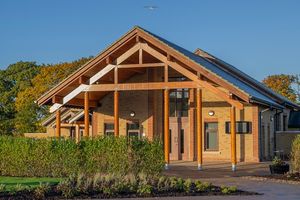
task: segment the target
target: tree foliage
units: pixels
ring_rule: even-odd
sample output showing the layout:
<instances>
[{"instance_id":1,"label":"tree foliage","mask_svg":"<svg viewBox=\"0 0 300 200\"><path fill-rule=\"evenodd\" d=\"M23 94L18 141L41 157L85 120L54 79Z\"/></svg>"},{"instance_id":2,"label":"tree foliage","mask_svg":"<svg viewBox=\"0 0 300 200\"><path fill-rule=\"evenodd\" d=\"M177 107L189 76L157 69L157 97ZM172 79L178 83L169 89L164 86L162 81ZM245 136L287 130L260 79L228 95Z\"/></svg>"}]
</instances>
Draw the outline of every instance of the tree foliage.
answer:
<instances>
[{"instance_id":1,"label":"tree foliage","mask_svg":"<svg viewBox=\"0 0 300 200\"><path fill-rule=\"evenodd\" d=\"M0 135L8 135L29 132L38 132L43 130L43 128L40 124L41 120L49 114L47 107L39 107L33 102L39 97L48 90L57 84L89 60L91 58L82 58L72 62L67 62L51 65L38 65L34 62L19 62L10 65L4 70L0 70Z\"/></svg>"},{"instance_id":2,"label":"tree foliage","mask_svg":"<svg viewBox=\"0 0 300 200\"><path fill-rule=\"evenodd\" d=\"M285 97L294 102L297 102L297 93L295 89L293 88L294 84L297 84L297 77L294 75L289 75L281 74L279 75L271 75L267 77L263 80L263 83L268 87L274 91L280 94Z\"/></svg>"},{"instance_id":3,"label":"tree foliage","mask_svg":"<svg viewBox=\"0 0 300 200\"><path fill-rule=\"evenodd\" d=\"M39 72L39 66L34 62L22 62L22 61L11 65L5 70L0 71L0 130L0 134L12 134L15 130L15 119L17 112L15 105L16 100L18 93L23 91L32 86L32 78L36 76Z\"/></svg>"}]
</instances>

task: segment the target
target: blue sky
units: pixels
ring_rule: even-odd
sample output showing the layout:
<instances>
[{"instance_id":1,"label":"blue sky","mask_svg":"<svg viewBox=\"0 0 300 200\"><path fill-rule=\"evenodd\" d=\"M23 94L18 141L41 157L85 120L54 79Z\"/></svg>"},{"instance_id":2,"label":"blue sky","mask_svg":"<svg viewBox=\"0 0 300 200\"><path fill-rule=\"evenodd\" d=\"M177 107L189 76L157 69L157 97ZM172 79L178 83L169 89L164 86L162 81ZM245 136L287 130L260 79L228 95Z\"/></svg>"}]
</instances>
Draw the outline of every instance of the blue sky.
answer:
<instances>
[{"instance_id":1,"label":"blue sky","mask_svg":"<svg viewBox=\"0 0 300 200\"><path fill-rule=\"evenodd\" d=\"M72 60L91 55L95 55L134 26L138 25L179 45L192 51L199 47L215 55L259 80L270 74L284 73L289 74L300 74L300 1L286 0L256 0L247 1L237 0L202 0L188 1L154 0L150 1L136 0L103 1L99 0L53 0L49 1L35 0L0 0L0 68L4 69L10 64L21 60L26 61L36 61L40 63L54 63ZM144 9L148 5L154 5L158 7L154 10Z\"/></svg>"}]
</instances>

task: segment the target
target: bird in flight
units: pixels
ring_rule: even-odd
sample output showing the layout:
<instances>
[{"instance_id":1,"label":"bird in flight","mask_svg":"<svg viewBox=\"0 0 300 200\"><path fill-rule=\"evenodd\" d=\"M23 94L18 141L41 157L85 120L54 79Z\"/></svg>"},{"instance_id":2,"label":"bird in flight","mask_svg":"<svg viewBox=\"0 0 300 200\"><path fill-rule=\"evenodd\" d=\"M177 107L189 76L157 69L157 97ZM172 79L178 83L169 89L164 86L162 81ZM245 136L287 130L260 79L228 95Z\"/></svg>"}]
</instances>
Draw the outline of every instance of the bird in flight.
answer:
<instances>
[{"instance_id":1,"label":"bird in flight","mask_svg":"<svg viewBox=\"0 0 300 200\"><path fill-rule=\"evenodd\" d=\"M158 6L156 6L152 5L154 6L147 5L149 6L144 6L145 9L154 10L158 8Z\"/></svg>"}]
</instances>

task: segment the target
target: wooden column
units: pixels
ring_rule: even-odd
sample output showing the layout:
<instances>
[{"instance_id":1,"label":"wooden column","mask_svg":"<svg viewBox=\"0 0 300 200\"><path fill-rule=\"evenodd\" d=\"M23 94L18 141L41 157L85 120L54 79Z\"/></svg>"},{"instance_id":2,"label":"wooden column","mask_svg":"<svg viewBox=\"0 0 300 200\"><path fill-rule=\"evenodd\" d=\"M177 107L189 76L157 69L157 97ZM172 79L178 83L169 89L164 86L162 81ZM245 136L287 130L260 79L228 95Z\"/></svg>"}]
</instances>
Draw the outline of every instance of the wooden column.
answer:
<instances>
[{"instance_id":1,"label":"wooden column","mask_svg":"<svg viewBox=\"0 0 300 200\"><path fill-rule=\"evenodd\" d=\"M198 170L202 170L202 165L203 157L202 152L203 146L202 137L202 90L199 88L198 87L196 96L197 110L196 118L197 122L197 156Z\"/></svg>"},{"instance_id":2,"label":"wooden column","mask_svg":"<svg viewBox=\"0 0 300 200\"><path fill-rule=\"evenodd\" d=\"M117 138L119 135L119 91L114 91L114 133Z\"/></svg>"},{"instance_id":3,"label":"wooden column","mask_svg":"<svg viewBox=\"0 0 300 200\"><path fill-rule=\"evenodd\" d=\"M89 136L89 94L90 93L86 92L84 94L84 125L85 123L84 132L84 136L87 137Z\"/></svg>"},{"instance_id":4,"label":"wooden column","mask_svg":"<svg viewBox=\"0 0 300 200\"><path fill-rule=\"evenodd\" d=\"M236 109L233 105L231 108L230 117L231 118L230 121L231 138L231 155L232 167L232 171L236 171L237 158L236 157Z\"/></svg>"},{"instance_id":5,"label":"wooden column","mask_svg":"<svg viewBox=\"0 0 300 200\"><path fill-rule=\"evenodd\" d=\"M58 109L56 112L56 137L59 138L61 137L61 111Z\"/></svg>"},{"instance_id":6,"label":"wooden column","mask_svg":"<svg viewBox=\"0 0 300 200\"><path fill-rule=\"evenodd\" d=\"M170 90L166 89L164 91L164 146L165 164L165 168L168 169L169 165L169 151L170 147L169 130L169 91Z\"/></svg>"}]
</instances>

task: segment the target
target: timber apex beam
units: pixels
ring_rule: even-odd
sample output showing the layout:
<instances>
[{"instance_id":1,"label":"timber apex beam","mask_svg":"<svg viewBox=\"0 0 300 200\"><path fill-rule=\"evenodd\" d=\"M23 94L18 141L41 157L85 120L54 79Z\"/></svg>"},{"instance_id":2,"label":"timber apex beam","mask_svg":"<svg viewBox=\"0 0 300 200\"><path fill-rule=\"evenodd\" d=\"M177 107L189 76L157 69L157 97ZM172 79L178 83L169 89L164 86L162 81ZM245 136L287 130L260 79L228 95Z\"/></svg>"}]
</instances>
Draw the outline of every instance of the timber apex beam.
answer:
<instances>
[{"instance_id":1,"label":"timber apex beam","mask_svg":"<svg viewBox=\"0 0 300 200\"><path fill-rule=\"evenodd\" d=\"M192 72L182 66L176 62L168 60L168 56L166 56L157 51L146 44L141 44L142 49L151 55L165 63L186 77L194 81L198 84L214 93L215 95L219 96L229 103L230 104L241 110L242 110L244 106L243 105L240 101L234 99L230 99L228 94L216 87L215 87L206 81L200 80L198 76Z\"/></svg>"}]
</instances>

